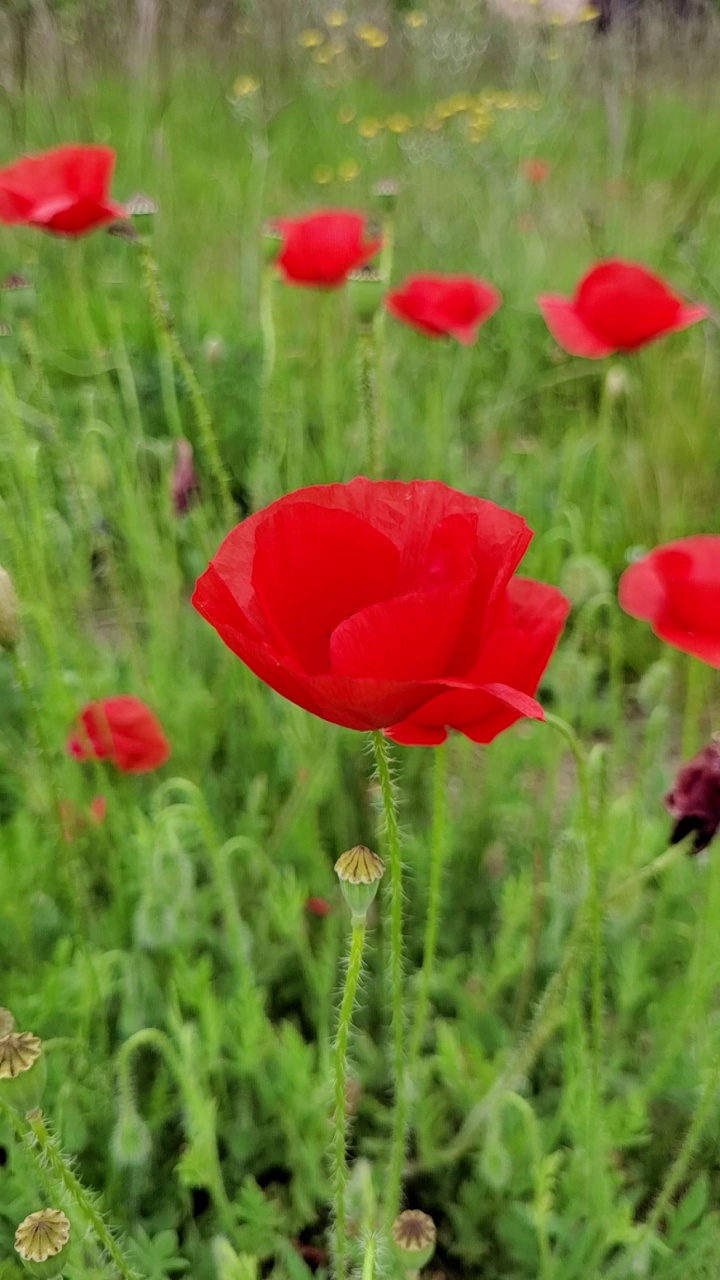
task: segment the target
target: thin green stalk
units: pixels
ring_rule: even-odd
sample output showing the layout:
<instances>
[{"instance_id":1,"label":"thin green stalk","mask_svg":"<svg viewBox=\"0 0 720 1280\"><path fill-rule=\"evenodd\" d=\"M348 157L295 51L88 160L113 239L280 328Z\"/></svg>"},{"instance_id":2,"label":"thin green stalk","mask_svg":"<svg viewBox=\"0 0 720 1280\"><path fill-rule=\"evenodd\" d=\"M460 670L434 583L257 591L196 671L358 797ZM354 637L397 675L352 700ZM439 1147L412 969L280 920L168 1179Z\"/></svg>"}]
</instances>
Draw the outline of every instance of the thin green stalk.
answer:
<instances>
[{"instance_id":1,"label":"thin green stalk","mask_svg":"<svg viewBox=\"0 0 720 1280\"><path fill-rule=\"evenodd\" d=\"M608 490L610 465L613 454L612 417L612 398L608 389L608 378L607 373L603 380L597 423L597 442L593 457L593 482L588 540L588 547L595 552L601 550L603 544L602 531L603 508Z\"/></svg>"},{"instance_id":2,"label":"thin green stalk","mask_svg":"<svg viewBox=\"0 0 720 1280\"><path fill-rule=\"evenodd\" d=\"M48 1130L41 1111L37 1110L27 1115L27 1122L35 1140L36 1148L28 1143L27 1148L32 1156L36 1157L47 1169L52 1177L93 1231L100 1245L110 1259L123 1280L137 1280L138 1274L126 1257L112 1232L106 1223L94 1198L78 1179L64 1156L56 1139Z\"/></svg>"},{"instance_id":3,"label":"thin green stalk","mask_svg":"<svg viewBox=\"0 0 720 1280\"><path fill-rule=\"evenodd\" d=\"M446 377L442 351L437 351L428 376L428 382L426 408L426 438L429 442L429 473L431 478L442 479L446 473L448 441L447 422L447 409L445 397L445 389Z\"/></svg>"},{"instance_id":4,"label":"thin green stalk","mask_svg":"<svg viewBox=\"0 0 720 1280\"><path fill-rule=\"evenodd\" d=\"M686 697L682 723L682 755L684 760L691 758L698 750L700 743L700 735L699 731L704 701L706 668L700 660L690 656L688 660L687 669Z\"/></svg>"},{"instance_id":5,"label":"thin green stalk","mask_svg":"<svg viewBox=\"0 0 720 1280\"><path fill-rule=\"evenodd\" d=\"M391 919L390 942L390 958L395 1105L389 1166L385 1189L386 1222L389 1229L399 1210L406 1147L408 1120L408 1098L405 1053L405 1023L403 993L403 894L401 848L398 818L391 772L390 755L387 741L380 731L374 731L372 737L385 817L385 834L390 866Z\"/></svg>"},{"instance_id":6,"label":"thin green stalk","mask_svg":"<svg viewBox=\"0 0 720 1280\"><path fill-rule=\"evenodd\" d=\"M332 480L340 480L341 461L340 457L337 389L333 326L336 310L335 299L329 290L327 295L318 299L319 313L318 317L321 413L323 436L323 451Z\"/></svg>"},{"instance_id":7,"label":"thin green stalk","mask_svg":"<svg viewBox=\"0 0 720 1280\"><path fill-rule=\"evenodd\" d=\"M384 441L380 418L378 391L378 356L376 331L372 322L360 325L358 335L358 385L360 408L368 462L368 472L371 478L376 479L382 477L384 461Z\"/></svg>"},{"instance_id":8,"label":"thin green stalk","mask_svg":"<svg viewBox=\"0 0 720 1280\"><path fill-rule=\"evenodd\" d=\"M56 837L59 842L62 823L61 787L51 747L46 733L43 713L38 703L26 664L17 647L10 651L14 671L24 699L50 790L56 823Z\"/></svg>"},{"instance_id":9,"label":"thin green stalk","mask_svg":"<svg viewBox=\"0 0 720 1280\"><path fill-rule=\"evenodd\" d=\"M364 918L354 918L353 922L349 956L345 979L334 1052L333 1183L334 1236L333 1241L335 1280L345 1280L347 1271L346 1263L347 1243L347 1206L346 1202L348 1175L346 1148L347 1144L347 1072L348 1046L354 1006L362 968L366 926Z\"/></svg>"},{"instance_id":10,"label":"thin green stalk","mask_svg":"<svg viewBox=\"0 0 720 1280\"><path fill-rule=\"evenodd\" d=\"M418 994L410 1042L408 1073L412 1082L416 1070L426 1026L430 987L434 969L439 919L442 875L447 848L446 830L447 816L447 789L448 757L447 744L436 747L434 756L433 815L429 892L422 967Z\"/></svg>"},{"instance_id":11,"label":"thin green stalk","mask_svg":"<svg viewBox=\"0 0 720 1280\"><path fill-rule=\"evenodd\" d=\"M273 289L276 276L275 264L271 262L263 265L260 286L259 315L262 338L262 359L260 397L260 430L256 463L257 478L253 486L253 499L255 508L262 507L267 500L266 482L275 450L275 443L271 426L271 409L270 392L276 357L276 335L273 311Z\"/></svg>"},{"instance_id":12,"label":"thin green stalk","mask_svg":"<svg viewBox=\"0 0 720 1280\"><path fill-rule=\"evenodd\" d=\"M377 1237L372 1232L366 1240L363 1259L362 1274L362 1280L374 1280L375 1258L376 1253Z\"/></svg>"}]
</instances>

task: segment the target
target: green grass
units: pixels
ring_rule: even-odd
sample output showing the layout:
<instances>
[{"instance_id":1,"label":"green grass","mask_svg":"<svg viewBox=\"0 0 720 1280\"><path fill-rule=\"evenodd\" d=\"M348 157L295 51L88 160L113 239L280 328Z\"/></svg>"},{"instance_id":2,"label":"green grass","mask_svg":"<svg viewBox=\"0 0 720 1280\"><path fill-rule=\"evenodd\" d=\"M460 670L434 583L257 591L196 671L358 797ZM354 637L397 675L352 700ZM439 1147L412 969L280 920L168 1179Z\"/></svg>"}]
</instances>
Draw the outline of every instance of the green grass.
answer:
<instances>
[{"instance_id":1,"label":"green grass","mask_svg":"<svg viewBox=\"0 0 720 1280\"><path fill-rule=\"evenodd\" d=\"M542 690L544 706L574 726L587 762L589 813L583 814L572 754L551 726L521 724L482 751L460 737L450 741L448 846L439 941L405 1177L405 1203L432 1213L439 1231L435 1266L453 1278L565 1280L598 1276L713 1277L720 1259L717 1081L720 867L678 856L655 878L632 878L665 849L669 825L661 800L683 753L706 740L719 705L712 673L700 671L696 697L688 697L688 662L618 610L615 583L633 551L690 532L718 532L720 343L715 321L663 341L623 363L628 382L603 425L599 416L606 366L558 354L533 301L540 290L567 291L597 255L635 256L720 310L720 207L717 189L717 91L662 70L628 81L621 66L601 91L585 29L550 33L536 44L492 31L487 58L455 74L420 49L375 76L368 57L335 88L306 53L293 53L290 73L262 65L263 90L232 109L232 80L257 64L177 70L168 85L133 94L122 80L96 76L73 100L37 90L26 103L29 150L72 139L110 142L118 151L115 195L145 188L159 201L154 248L180 340L203 386L240 512L303 484L350 478L367 466L356 388L356 336L346 300L273 286L278 361L264 395L258 301L261 220L330 203L372 208L374 181L390 174L400 180L393 279L419 269L477 271L503 290L504 304L469 351L432 343L387 319L383 383L390 477L436 477L520 511L537 533L522 569L572 592L574 613ZM330 1196L330 1059L348 927L332 868L339 853L360 841L377 847L378 792L364 741L283 703L239 664L188 604L191 586L225 531L214 503L184 379L159 356L134 247L100 234L77 246L9 230L0 239L0 268L33 276L39 308L0 374L0 558L21 596L27 700L8 656L0 660L0 1001L49 1044L44 1113L145 1280L186 1273L198 1280L306 1276L307 1265L289 1241L326 1247ZM382 1213L392 1094L387 901L373 919L350 1057L356 1082L351 1215L362 1232ZM132 779L71 761L63 751L68 727L83 701L131 690L156 708L174 749L163 775ZM409 996L417 992L429 877L433 753L406 747L395 752L407 873L406 947ZM535 105L495 109L485 141L468 144L461 121L363 142L357 121L401 109L417 116L455 91L492 89L537 97ZM15 1280L14 1227L51 1195L34 1160L0 1117L0 1275ZM182 522L172 516L167 491L175 432L193 439L207 499ZM57 838L52 789L81 807L106 794L108 820L69 842ZM77 1244L65 1274L71 1280L112 1274L71 1203ZM561 974L540 1042L523 1039L546 986ZM312 170L357 159L356 181L315 185ZM521 157L550 159L548 182L532 190L517 172ZM594 887L603 912L594 929L573 935ZM322 921L306 914L308 895L328 897L335 911ZM700 1107L697 1141L667 1182ZM332 457L321 425L329 410L338 442ZM0 160L18 148L0 119ZM393 1271L381 1249L377 1274Z\"/></svg>"}]
</instances>

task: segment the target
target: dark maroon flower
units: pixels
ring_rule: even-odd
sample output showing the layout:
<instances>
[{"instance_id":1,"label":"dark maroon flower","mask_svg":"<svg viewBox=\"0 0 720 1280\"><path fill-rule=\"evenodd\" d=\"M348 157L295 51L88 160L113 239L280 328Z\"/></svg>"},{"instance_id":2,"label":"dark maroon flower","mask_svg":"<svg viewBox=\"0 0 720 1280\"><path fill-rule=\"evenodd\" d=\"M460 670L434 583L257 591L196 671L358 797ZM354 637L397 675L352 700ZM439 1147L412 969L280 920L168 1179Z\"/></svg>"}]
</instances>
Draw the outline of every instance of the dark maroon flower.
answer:
<instances>
[{"instance_id":1,"label":"dark maroon flower","mask_svg":"<svg viewBox=\"0 0 720 1280\"><path fill-rule=\"evenodd\" d=\"M175 445L175 460L171 477L171 490L174 513L178 516L182 516L188 513L194 499L199 495L200 483L194 468L193 446L186 438L179 438Z\"/></svg>"},{"instance_id":2,"label":"dark maroon flower","mask_svg":"<svg viewBox=\"0 0 720 1280\"><path fill-rule=\"evenodd\" d=\"M720 742L713 740L690 761L680 768L672 788L665 797L665 805L675 821L670 840L671 844L677 844L693 832L692 853L698 854L711 843L720 825Z\"/></svg>"}]
</instances>

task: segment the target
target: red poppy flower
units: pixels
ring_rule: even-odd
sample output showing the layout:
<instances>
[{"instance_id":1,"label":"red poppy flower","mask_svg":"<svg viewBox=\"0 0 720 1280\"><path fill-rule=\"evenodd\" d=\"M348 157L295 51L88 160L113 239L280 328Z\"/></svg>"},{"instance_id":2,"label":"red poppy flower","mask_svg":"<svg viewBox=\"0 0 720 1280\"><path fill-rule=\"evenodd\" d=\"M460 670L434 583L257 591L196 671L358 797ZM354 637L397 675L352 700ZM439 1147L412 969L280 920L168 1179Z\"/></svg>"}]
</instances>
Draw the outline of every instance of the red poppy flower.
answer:
<instances>
[{"instance_id":1,"label":"red poppy flower","mask_svg":"<svg viewBox=\"0 0 720 1280\"><path fill-rule=\"evenodd\" d=\"M720 535L698 535L680 539L657 548L630 566L622 575L619 586L619 601L622 608L634 617L649 621L655 634L668 643L716 667L720 667Z\"/></svg>"},{"instance_id":2,"label":"red poppy flower","mask_svg":"<svg viewBox=\"0 0 720 1280\"><path fill-rule=\"evenodd\" d=\"M115 152L107 147L75 145L60 147L41 154L24 157L0 172L0 223L37 226L52 233L71 236L82 235L125 215L122 207L110 201L108 189L115 161Z\"/></svg>"},{"instance_id":3,"label":"red poppy flower","mask_svg":"<svg viewBox=\"0 0 720 1280\"><path fill-rule=\"evenodd\" d=\"M533 697L560 637L569 611L569 600L555 587L528 579L513 577L495 611L488 631L467 677L477 688L451 691L436 697L404 722L387 730L388 736L405 745L437 745L445 740L449 729L455 729L477 743L487 744L522 717L544 719L543 710Z\"/></svg>"},{"instance_id":4,"label":"red poppy flower","mask_svg":"<svg viewBox=\"0 0 720 1280\"><path fill-rule=\"evenodd\" d=\"M484 280L464 275L417 275L411 277L399 288L387 293L385 306L395 318L414 327L430 337L452 336L465 345L476 341L478 329L500 306L502 297L498 290Z\"/></svg>"},{"instance_id":5,"label":"red poppy flower","mask_svg":"<svg viewBox=\"0 0 720 1280\"><path fill-rule=\"evenodd\" d=\"M303 218L277 218L272 225L281 232L284 242L277 261L287 281L295 284L323 288L342 286L349 272L365 264L381 248L381 238L366 239L367 221L364 215L350 211L322 211Z\"/></svg>"},{"instance_id":6,"label":"red poppy flower","mask_svg":"<svg viewBox=\"0 0 720 1280\"><path fill-rule=\"evenodd\" d=\"M121 695L87 704L80 713L67 743L67 751L80 761L95 760L109 760L123 772L137 774L155 770L165 764L172 751L157 718L143 702L131 695Z\"/></svg>"},{"instance_id":7,"label":"red poppy flower","mask_svg":"<svg viewBox=\"0 0 720 1280\"><path fill-rule=\"evenodd\" d=\"M226 644L268 685L298 705L331 722L361 731L385 728L412 716L429 700L452 689L477 690L471 673L512 575L533 536L522 518L488 501L465 495L435 481L393 482L358 478L349 483L307 488L288 495L243 522L230 533L197 584L192 604L215 628ZM511 706L532 701L512 690L508 695ZM502 699L502 687L492 690Z\"/></svg>"},{"instance_id":8,"label":"red poppy flower","mask_svg":"<svg viewBox=\"0 0 720 1280\"><path fill-rule=\"evenodd\" d=\"M569 354L598 358L620 351L631 352L666 334L683 329L707 317L709 313L705 306L686 303L660 278L642 266L617 259L601 262L591 269L580 282L572 299L556 295L540 295L537 300L551 334Z\"/></svg>"},{"instance_id":9,"label":"red poppy flower","mask_svg":"<svg viewBox=\"0 0 720 1280\"><path fill-rule=\"evenodd\" d=\"M309 897L305 902L305 910L310 914L319 918L326 918L333 910L331 903L321 897Z\"/></svg>"},{"instance_id":10,"label":"red poppy flower","mask_svg":"<svg viewBox=\"0 0 720 1280\"><path fill-rule=\"evenodd\" d=\"M59 806L63 838L68 843L80 835L84 834L91 825L101 825L105 820L107 812L107 802L106 797L100 795L93 798L86 811L82 809L69 800L61 799Z\"/></svg>"},{"instance_id":11,"label":"red poppy flower","mask_svg":"<svg viewBox=\"0 0 720 1280\"><path fill-rule=\"evenodd\" d=\"M551 166L550 162L539 157L530 157L523 160L521 164L521 171L524 177L531 183L535 185L539 185L546 181L551 171Z\"/></svg>"}]
</instances>

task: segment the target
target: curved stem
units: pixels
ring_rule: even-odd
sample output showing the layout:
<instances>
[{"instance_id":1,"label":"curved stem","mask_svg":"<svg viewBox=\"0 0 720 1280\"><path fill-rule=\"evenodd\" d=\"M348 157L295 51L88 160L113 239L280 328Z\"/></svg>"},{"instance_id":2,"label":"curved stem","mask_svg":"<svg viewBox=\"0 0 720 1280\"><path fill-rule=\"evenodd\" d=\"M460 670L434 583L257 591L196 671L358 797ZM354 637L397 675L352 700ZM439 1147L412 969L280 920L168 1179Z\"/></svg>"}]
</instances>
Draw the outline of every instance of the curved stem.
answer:
<instances>
[{"instance_id":1,"label":"curved stem","mask_svg":"<svg viewBox=\"0 0 720 1280\"><path fill-rule=\"evenodd\" d=\"M347 1069L348 1045L354 1006L361 972L365 937L365 918L353 920L350 950L344 986L334 1053L334 1105L333 1128L334 1184L333 1206L334 1210L334 1235L333 1246L335 1270L335 1280L346 1280L346 1195L348 1176L346 1153L347 1137Z\"/></svg>"},{"instance_id":2,"label":"curved stem","mask_svg":"<svg viewBox=\"0 0 720 1280\"><path fill-rule=\"evenodd\" d=\"M410 1042L408 1073L412 1081L417 1064L426 1026L430 987L434 969L439 919L442 874L446 852L447 788L447 744L436 747L434 755L433 814L429 894L422 966L419 989Z\"/></svg>"},{"instance_id":3,"label":"curved stem","mask_svg":"<svg viewBox=\"0 0 720 1280\"><path fill-rule=\"evenodd\" d=\"M386 1222L389 1228L398 1213L405 1156L408 1115L408 1101L405 1056L405 1028L403 994L403 897L401 852L399 828L387 741L380 731L374 731L372 737L385 817L385 834L390 866L391 920L391 985L393 1048L393 1065L395 1101L391 1150L385 1193Z\"/></svg>"}]
</instances>

